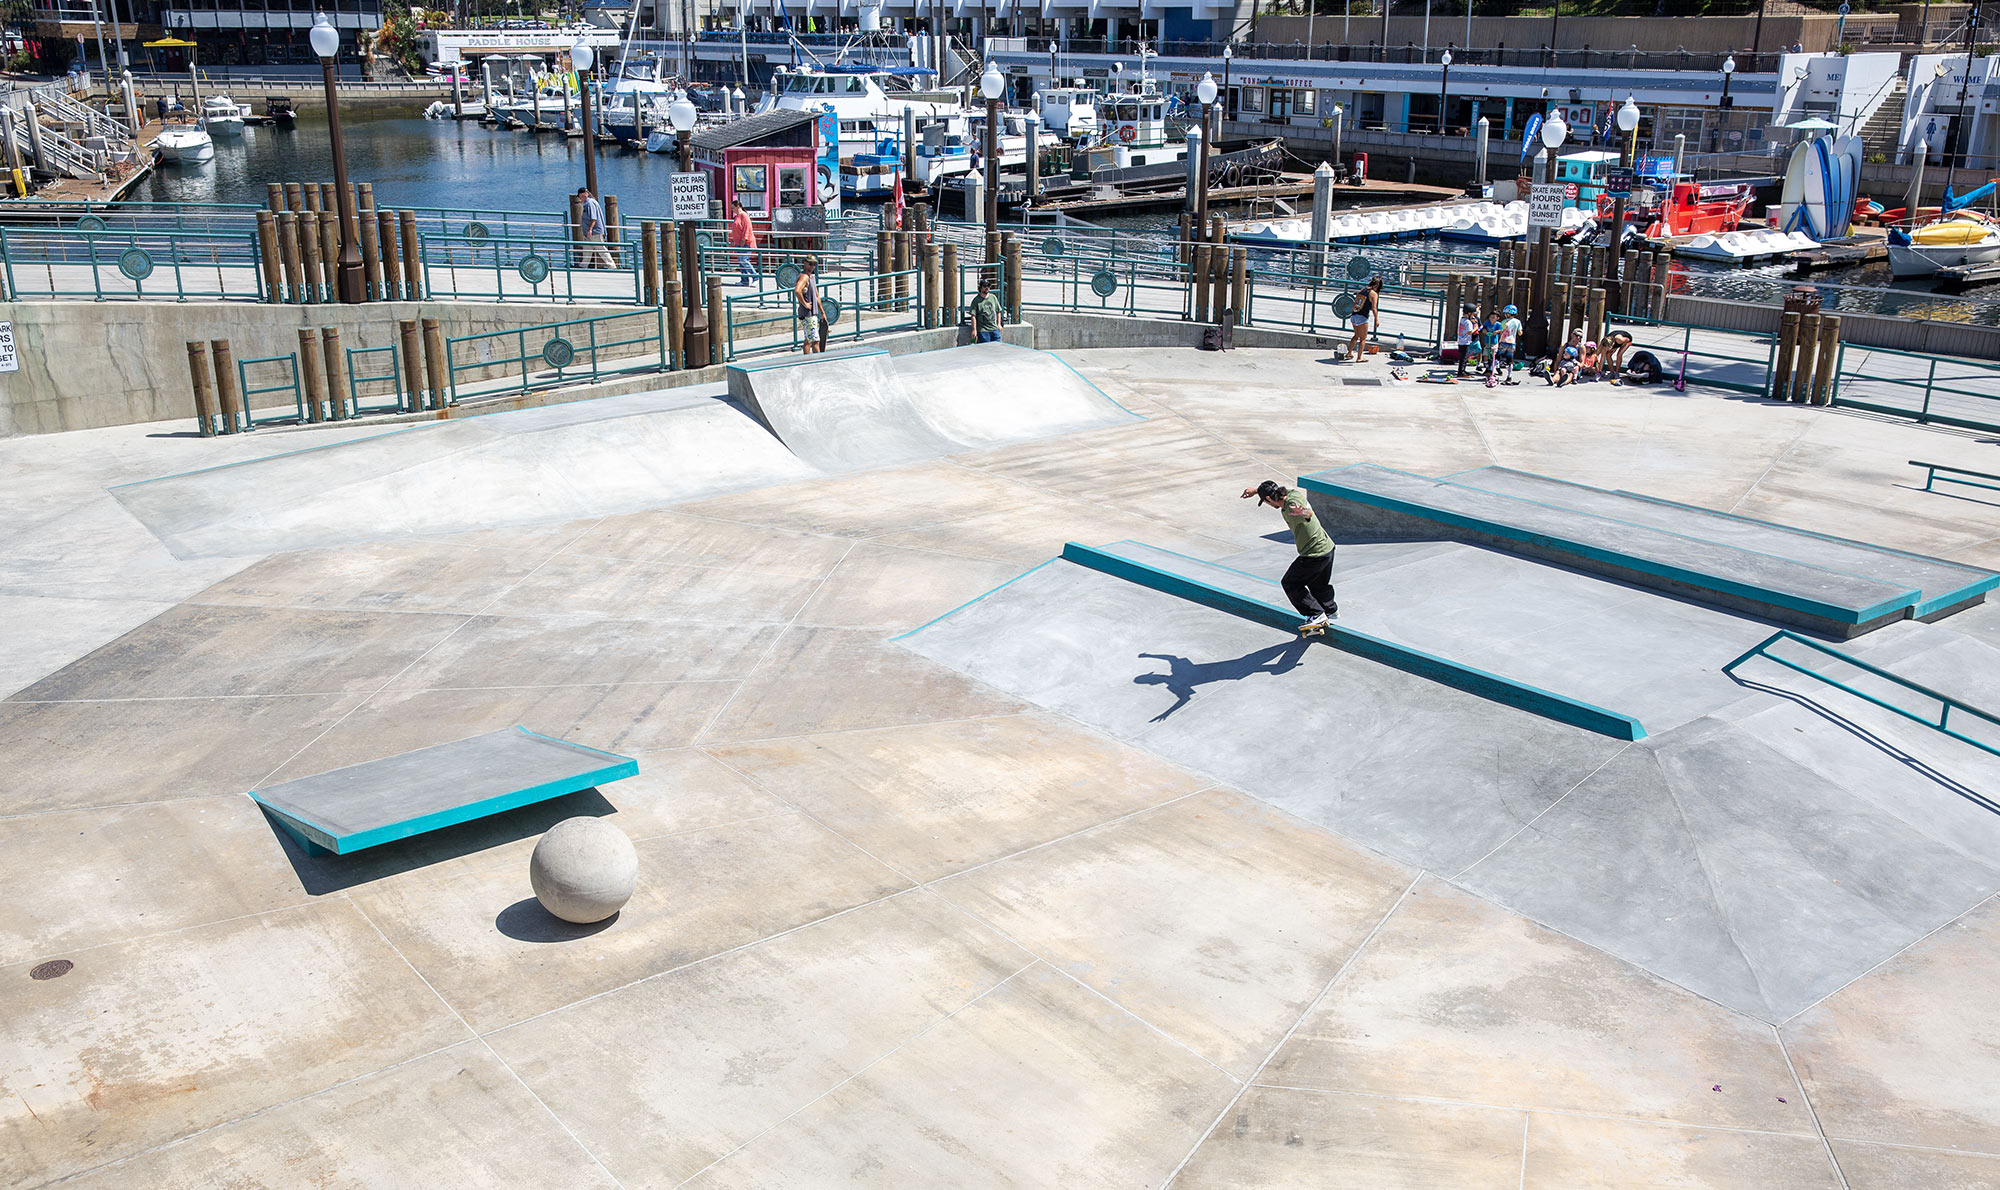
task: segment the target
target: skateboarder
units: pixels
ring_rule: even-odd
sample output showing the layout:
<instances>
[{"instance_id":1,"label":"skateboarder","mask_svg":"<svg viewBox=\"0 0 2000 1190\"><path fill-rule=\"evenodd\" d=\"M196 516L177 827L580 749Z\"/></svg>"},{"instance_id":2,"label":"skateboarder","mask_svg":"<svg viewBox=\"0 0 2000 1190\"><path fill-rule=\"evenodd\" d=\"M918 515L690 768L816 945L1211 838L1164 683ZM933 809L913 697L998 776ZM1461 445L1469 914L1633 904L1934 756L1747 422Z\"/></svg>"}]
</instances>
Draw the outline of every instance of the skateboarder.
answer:
<instances>
[{"instance_id":1,"label":"skateboarder","mask_svg":"<svg viewBox=\"0 0 2000 1190\"><path fill-rule=\"evenodd\" d=\"M1255 498L1262 504L1278 509L1293 534L1298 554L1282 579L1282 588L1297 610L1308 618L1298 629L1303 633L1323 632L1329 621L1339 613L1331 580L1335 544L1321 526L1303 489L1291 488L1266 480L1256 487L1243 489L1242 498Z\"/></svg>"}]
</instances>

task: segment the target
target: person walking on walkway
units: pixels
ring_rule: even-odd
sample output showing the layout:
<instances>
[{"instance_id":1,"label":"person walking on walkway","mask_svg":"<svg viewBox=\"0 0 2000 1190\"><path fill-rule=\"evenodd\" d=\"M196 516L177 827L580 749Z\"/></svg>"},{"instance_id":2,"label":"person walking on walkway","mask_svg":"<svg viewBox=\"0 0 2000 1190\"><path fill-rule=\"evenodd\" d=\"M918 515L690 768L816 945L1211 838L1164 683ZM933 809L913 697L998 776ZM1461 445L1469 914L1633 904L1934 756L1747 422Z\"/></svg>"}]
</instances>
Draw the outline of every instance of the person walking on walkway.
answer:
<instances>
[{"instance_id":1,"label":"person walking on walkway","mask_svg":"<svg viewBox=\"0 0 2000 1190\"><path fill-rule=\"evenodd\" d=\"M604 211L598 199L588 186L578 188L577 194L581 200L581 231L585 246L582 256L583 267L593 268L616 269L615 261L605 244L606 234Z\"/></svg>"},{"instance_id":2,"label":"person walking on walkway","mask_svg":"<svg viewBox=\"0 0 2000 1190\"><path fill-rule=\"evenodd\" d=\"M755 264L756 230L751 217L739 198L732 201L733 213L731 220L728 242L733 248L739 273L739 285L753 288L757 283L758 271Z\"/></svg>"},{"instance_id":3,"label":"person walking on walkway","mask_svg":"<svg viewBox=\"0 0 2000 1190\"><path fill-rule=\"evenodd\" d=\"M999 341L1005 316L1004 306L1000 298L994 291L994 282L991 274L984 274L980 277L977 295L971 305L970 310L975 342L986 343Z\"/></svg>"},{"instance_id":4,"label":"person walking on walkway","mask_svg":"<svg viewBox=\"0 0 2000 1190\"><path fill-rule=\"evenodd\" d=\"M1331 580L1335 544L1319 522L1304 491L1266 480L1256 487L1243 489L1242 498L1256 498L1260 504L1278 509L1293 534L1298 555L1280 581L1287 596L1306 621L1299 626L1300 632L1320 632L1339 613Z\"/></svg>"},{"instance_id":5,"label":"person walking on walkway","mask_svg":"<svg viewBox=\"0 0 2000 1190\"><path fill-rule=\"evenodd\" d=\"M803 353L811 354L823 351L824 317L816 277L817 259L809 258L802 263L799 278L794 287L795 309Z\"/></svg>"}]
</instances>

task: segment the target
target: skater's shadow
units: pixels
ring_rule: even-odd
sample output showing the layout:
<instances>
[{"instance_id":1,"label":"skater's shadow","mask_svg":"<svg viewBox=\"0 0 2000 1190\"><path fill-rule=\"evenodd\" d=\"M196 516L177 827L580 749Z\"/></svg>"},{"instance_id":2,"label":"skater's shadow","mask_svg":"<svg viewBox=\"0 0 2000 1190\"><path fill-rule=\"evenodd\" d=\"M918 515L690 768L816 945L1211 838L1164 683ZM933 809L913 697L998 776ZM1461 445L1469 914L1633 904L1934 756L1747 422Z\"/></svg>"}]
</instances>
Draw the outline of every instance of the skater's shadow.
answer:
<instances>
[{"instance_id":1,"label":"skater's shadow","mask_svg":"<svg viewBox=\"0 0 2000 1190\"><path fill-rule=\"evenodd\" d=\"M1297 667L1310 643L1302 637L1293 641L1253 651L1238 658L1199 664L1187 658L1171 655L1140 653L1138 657L1163 661L1169 665L1169 672L1141 674L1133 679L1134 684L1163 686L1176 696L1176 702L1151 720L1159 723L1174 714L1190 701L1198 687L1222 681L1235 681L1257 674L1281 675Z\"/></svg>"}]
</instances>

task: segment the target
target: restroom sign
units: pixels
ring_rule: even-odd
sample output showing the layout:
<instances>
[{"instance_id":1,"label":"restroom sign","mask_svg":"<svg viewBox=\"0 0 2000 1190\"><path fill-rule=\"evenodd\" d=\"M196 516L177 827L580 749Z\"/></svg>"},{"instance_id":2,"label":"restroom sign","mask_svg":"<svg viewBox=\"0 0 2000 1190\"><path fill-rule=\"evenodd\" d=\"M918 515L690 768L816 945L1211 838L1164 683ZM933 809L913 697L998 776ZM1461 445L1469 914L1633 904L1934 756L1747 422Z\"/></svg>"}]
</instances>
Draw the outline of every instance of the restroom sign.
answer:
<instances>
[{"instance_id":1,"label":"restroom sign","mask_svg":"<svg viewBox=\"0 0 2000 1190\"><path fill-rule=\"evenodd\" d=\"M18 356L12 322L0 322L0 373L9 373L18 371Z\"/></svg>"}]
</instances>

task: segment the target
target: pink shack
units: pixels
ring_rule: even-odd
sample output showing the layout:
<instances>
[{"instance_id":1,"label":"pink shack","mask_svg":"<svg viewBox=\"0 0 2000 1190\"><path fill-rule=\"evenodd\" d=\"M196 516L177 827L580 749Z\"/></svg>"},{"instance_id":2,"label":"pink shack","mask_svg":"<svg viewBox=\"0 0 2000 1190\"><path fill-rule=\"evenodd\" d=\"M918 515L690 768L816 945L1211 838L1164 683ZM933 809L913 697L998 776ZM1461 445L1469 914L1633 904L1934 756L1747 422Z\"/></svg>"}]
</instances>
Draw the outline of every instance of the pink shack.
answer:
<instances>
[{"instance_id":1,"label":"pink shack","mask_svg":"<svg viewBox=\"0 0 2000 1190\"><path fill-rule=\"evenodd\" d=\"M710 175L710 195L719 197L726 213L732 200L739 199L760 223L768 223L779 209L815 207L826 201L818 178L819 120L815 113L779 108L694 132L690 142L695 166Z\"/></svg>"}]
</instances>

